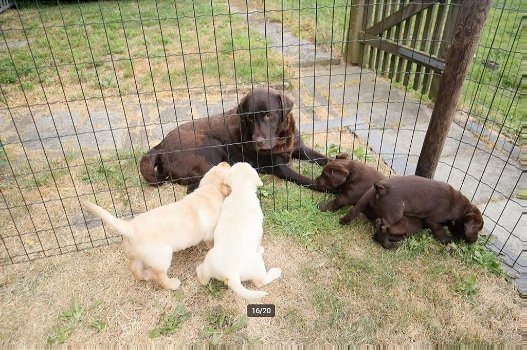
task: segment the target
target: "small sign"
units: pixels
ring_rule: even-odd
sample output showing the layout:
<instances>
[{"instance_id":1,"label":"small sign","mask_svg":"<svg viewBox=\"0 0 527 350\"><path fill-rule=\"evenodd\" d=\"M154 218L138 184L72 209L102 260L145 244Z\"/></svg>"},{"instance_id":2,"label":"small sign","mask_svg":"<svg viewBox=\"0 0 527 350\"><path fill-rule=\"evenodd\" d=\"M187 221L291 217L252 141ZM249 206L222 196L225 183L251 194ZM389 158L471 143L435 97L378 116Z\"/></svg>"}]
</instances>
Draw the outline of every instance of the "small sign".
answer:
<instances>
[{"instance_id":1,"label":"small sign","mask_svg":"<svg viewBox=\"0 0 527 350\"><path fill-rule=\"evenodd\" d=\"M250 317L274 317L275 315L275 305L273 304L248 304L247 307L247 316Z\"/></svg>"}]
</instances>

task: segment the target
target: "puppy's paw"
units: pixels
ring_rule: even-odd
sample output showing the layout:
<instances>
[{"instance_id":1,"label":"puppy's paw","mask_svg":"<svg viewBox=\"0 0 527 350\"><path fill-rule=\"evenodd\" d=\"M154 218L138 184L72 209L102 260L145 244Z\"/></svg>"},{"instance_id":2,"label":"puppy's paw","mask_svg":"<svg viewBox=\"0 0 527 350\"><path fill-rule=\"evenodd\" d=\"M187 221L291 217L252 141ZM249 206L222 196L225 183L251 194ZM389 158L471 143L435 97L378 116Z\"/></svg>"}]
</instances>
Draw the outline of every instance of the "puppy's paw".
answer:
<instances>
[{"instance_id":1,"label":"puppy's paw","mask_svg":"<svg viewBox=\"0 0 527 350\"><path fill-rule=\"evenodd\" d=\"M442 237L438 238L439 242L444 245L448 245L448 244L452 243L452 239L450 237L446 236L447 237Z\"/></svg>"},{"instance_id":2,"label":"puppy's paw","mask_svg":"<svg viewBox=\"0 0 527 350\"><path fill-rule=\"evenodd\" d=\"M203 264L201 264L196 267L196 271L198 279L198 282L202 285L207 285L209 282L209 278L206 276L205 275L203 271Z\"/></svg>"},{"instance_id":3,"label":"puppy's paw","mask_svg":"<svg viewBox=\"0 0 527 350\"><path fill-rule=\"evenodd\" d=\"M329 203L319 203L318 208L319 206L319 210L323 212L330 211L330 207Z\"/></svg>"},{"instance_id":4,"label":"puppy's paw","mask_svg":"<svg viewBox=\"0 0 527 350\"><path fill-rule=\"evenodd\" d=\"M271 268L268 272L268 276L269 276L271 280L275 280L280 278L282 274L282 270L279 268Z\"/></svg>"},{"instance_id":5,"label":"puppy's paw","mask_svg":"<svg viewBox=\"0 0 527 350\"><path fill-rule=\"evenodd\" d=\"M179 288L181 284L180 280L176 278L171 278L168 280L167 287L168 289L175 290Z\"/></svg>"},{"instance_id":6,"label":"puppy's paw","mask_svg":"<svg viewBox=\"0 0 527 350\"><path fill-rule=\"evenodd\" d=\"M339 221L340 224L345 225L349 224L351 221L349 217L348 216L344 216L340 218Z\"/></svg>"}]
</instances>

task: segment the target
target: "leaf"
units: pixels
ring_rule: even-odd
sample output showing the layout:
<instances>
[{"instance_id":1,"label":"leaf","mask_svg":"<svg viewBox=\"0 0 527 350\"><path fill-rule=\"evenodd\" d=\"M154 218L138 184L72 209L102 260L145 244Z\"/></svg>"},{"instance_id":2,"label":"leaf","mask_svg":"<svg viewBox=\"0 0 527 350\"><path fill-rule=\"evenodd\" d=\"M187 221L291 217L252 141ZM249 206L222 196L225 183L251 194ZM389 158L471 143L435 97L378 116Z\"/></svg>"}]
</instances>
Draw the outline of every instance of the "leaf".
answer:
<instances>
[{"instance_id":1,"label":"leaf","mask_svg":"<svg viewBox=\"0 0 527 350\"><path fill-rule=\"evenodd\" d=\"M99 320L95 320L90 326L99 332L107 328L108 326L109 325L105 322Z\"/></svg>"},{"instance_id":2,"label":"leaf","mask_svg":"<svg viewBox=\"0 0 527 350\"><path fill-rule=\"evenodd\" d=\"M157 328L152 329L149 333L149 337L152 338L156 338L160 336L162 331L161 329L156 327Z\"/></svg>"}]
</instances>

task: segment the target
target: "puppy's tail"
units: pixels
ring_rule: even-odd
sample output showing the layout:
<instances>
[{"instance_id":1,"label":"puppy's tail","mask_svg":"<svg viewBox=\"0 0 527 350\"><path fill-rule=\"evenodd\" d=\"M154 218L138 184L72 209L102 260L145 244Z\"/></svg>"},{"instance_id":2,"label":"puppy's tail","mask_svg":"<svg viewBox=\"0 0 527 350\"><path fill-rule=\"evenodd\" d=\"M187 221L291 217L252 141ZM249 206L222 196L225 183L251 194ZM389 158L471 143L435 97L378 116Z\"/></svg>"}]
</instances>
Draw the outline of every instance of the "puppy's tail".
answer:
<instances>
[{"instance_id":1,"label":"puppy's tail","mask_svg":"<svg viewBox=\"0 0 527 350\"><path fill-rule=\"evenodd\" d=\"M86 201L82 201L82 205L87 209L100 218L103 222L111 227L124 236L129 237L134 233L133 226L129 222L117 218L104 209L92 203Z\"/></svg>"},{"instance_id":2,"label":"puppy's tail","mask_svg":"<svg viewBox=\"0 0 527 350\"><path fill-rule=\"evenodd\" d=\"M228 279L228 285L230 289L231 289L237 294L243 298L249 300L257 299L265 297L268 293L264 291L257 291L246 289L241 283L239 276L237 276Z\"/></svg>"},{"instance_id":3,"label":"puppy's tail","mask_svg":"<svg viewBox=\"0 0 527 350\"><path fill-rule=\"evenodd\" d=\"M154 147L142 157L140 163L140 171L142 175L149 184L155 186L159 185L163 181L163 177L161 173L162 172L158 163L159 153Z\"/></svg>"}]
</instances>

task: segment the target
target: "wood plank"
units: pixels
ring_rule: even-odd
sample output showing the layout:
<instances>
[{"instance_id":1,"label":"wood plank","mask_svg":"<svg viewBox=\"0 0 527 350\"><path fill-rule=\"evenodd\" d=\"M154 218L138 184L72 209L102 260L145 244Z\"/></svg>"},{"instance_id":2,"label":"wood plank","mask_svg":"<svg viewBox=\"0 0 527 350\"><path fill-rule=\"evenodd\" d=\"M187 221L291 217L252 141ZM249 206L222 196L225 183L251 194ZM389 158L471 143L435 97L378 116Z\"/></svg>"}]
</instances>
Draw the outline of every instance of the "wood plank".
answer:
<instances>
[{"instance_id":1,"label":"wood plank","mask_svg":"<svg viewBox=\"0 0 527 350\"><path fill-rule=\"evenodd\" d=\"M406 47L402 47L396 43L390 40L380 38L376 36L371 36L361 31L361 40L365 40L367 44L388 52L402 58L424 66L437 72L440 73L445 69L445 61L438 58L430 56L430 54L422 51Z\"/></svg>"},{"instance_id":2,"label":"wood plank","mask_svg":"<svg viewBox=\"0 0 527 350\"><path fill-rule=\"evenodd\" d=\"M419 46L420 51L427 52L430 45L429 46L430 29L432 25L432 20L433 20L432 16L434 11L433 7L427 9L425 15L423 32L422 36L422 40ZM413 86L413 90L417 91L421 90L421 93L427 93L421 89L422 86L421 81L423 77L422 72L423 74L424 66L418 66L414 80Z\"/></svg>"},{"instance_id":3,"label":"wood plank","mask_svg":"<svg viewBox=\"0 0 527 350\"><path fill-rule=\"evenodd\" d=\"M417 13L418 13L429 7L433 6L437 1L433 1L429 1L417 2L413 2L407 5L385 18L382 18L366 30L367 33L373 35L377 35L388 29L393 27L398 24L408 19Z\"/></svg>"},{"instance_id":4,"label":"wood plank","mask_svg":"<svg viewBox=\"0 0 527 350\"><path fill-rule=\"evenodd\" d=\"M437 10L434 26L433 33L431 40L429 52L431 55L435 55L440 41L441 32L445 18L446 10L446 4L439 4ZM423 91L429 93L430 97L432 97L429 92L430 86L432 79L435 75L434 72L427 68L425 71L423 82Z\"/></svg>"},{"instance_id":5,"label":"wood plank","mask_svg":"<svg viewBox=\"0 0 527 350\"><path fill-rule=\"evenodd\" d=\"M390 79L395 75L395 71L398 61L400 58L392 53L390 60L390 63L388 76ZM397 45L400 43L402 27L403 27L403 23L400 23L395 26L395 29L394 38L393 38ZM398 5L399 9L405 5L405 0L401 0Z\"/></svg>"},{"instance_id":6,"label":"wood plank","mask_svg":"<svg viewBox=\"0 0 527 350\"><path fill-rule=\"evenodd\" d=\"M362 60L364 53L364 44L359 41L359 35L361 30L363 26L364 14L364 8L361 4L354 0L350 9L350 17L349 21L345 56L346 60L349 64L362 65Z\"/></svg>"},{"instance_id":7,"label":"wood plank","mask_svg":"<svg viewBox=\"0 0 527 350\"><path fill-rule=\"evenodd\" d=\"M387 72L388 66L391 60L391 56L389 52L384 51L382 59L381 74L385 75L386 76L390 74ZM389 2L387 6L387 11L388 17L393 12L395 12L396 6L393 2ZM390 40L393 39L393 32L392 28L391 28L386 31L386 38Z\"/></svg>"},{"instance_id":8,"label":"wood plank","mask_svg":"<svg viewBox=\"0 0 527 350\"><path fill-rule=\"evenodd\" d=\"M406 19L408 20L403 21L404 27L401 41L399 42L399 46L407 46L409 43L410 20L411 19ZM396 70L396 82L401 83L402 81L403 75L403 71L406 66L407 61L405 59L401 59L401 56L398 61L397 67Z\"/></svg>"},{"instance_id":9,"label":"wood plank","mask_svg":"<svg viewBox=\"0 0 527 350\"><path fill-rule=\"evenodd\" d=\"M439 46L437 50L437 56L441 58L445 58L447 54L448 48L452 40L455 28L461 12L461 9L463 5L460 0L452 0L449 6L448 13L446 16L446 21L443 33L442 33ZM430 87L430 96L433 97L437 96L438 91L441 79L441 76L434 75L431 82Z\"/></svg>"},{"instance_id":10,"label":"wood plank","mask_svg":"<svg viewBox=\"0 0 527 350\"><path fill-rule=\"evenodd\" d=\"M453 39L447 55L447 62L434 108L421 151L416 170L416 175L433 178L451 124L453 119L466 75L479 41L485 20L490 8L491 0L465 0L460 13L460 17L455 29Z\"/></svg>"},{"instance_id":11,"label":"wood plank","mask_svg":"<svg viewBox=\"0 0 527 350\"><path fill-rule=\"evenodd\" d=\"M378 6L379 6L379 2L375 0L371 1L370 0L371 6L369 9L371 10L370 20L369 18L368 22L368 28L371 24L375 23L381 19L380 12ZM373 70L375 70L375 60L376 50L374 47L370 47L369 54L368 67Z\"/></svg>"}]
</instances>

